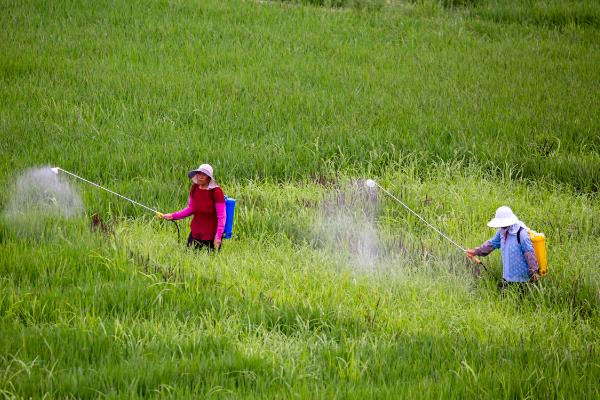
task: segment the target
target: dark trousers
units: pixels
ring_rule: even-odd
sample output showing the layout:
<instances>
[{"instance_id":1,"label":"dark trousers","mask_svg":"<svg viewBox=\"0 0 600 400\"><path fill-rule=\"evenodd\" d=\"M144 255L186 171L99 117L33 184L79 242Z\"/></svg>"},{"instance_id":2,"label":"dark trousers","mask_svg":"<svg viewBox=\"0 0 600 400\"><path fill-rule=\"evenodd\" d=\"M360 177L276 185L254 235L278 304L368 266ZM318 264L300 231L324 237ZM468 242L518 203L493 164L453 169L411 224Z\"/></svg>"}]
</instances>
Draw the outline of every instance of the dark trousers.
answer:
<instances>
[{"instance_id":1,"label":"dark trousers","mask_svg":"<svg viewBox=\"0 0 600 400\"><path fill-rule=\"evenodd\" d=\"M211 252L215 250L214 245L214 241L212 240L202 240L196 239L192 237L191 232L187 240L187 245L188 247L192 247L195 249L200 249L207 248L209 252Z\"/></svg>"}]
</instances>

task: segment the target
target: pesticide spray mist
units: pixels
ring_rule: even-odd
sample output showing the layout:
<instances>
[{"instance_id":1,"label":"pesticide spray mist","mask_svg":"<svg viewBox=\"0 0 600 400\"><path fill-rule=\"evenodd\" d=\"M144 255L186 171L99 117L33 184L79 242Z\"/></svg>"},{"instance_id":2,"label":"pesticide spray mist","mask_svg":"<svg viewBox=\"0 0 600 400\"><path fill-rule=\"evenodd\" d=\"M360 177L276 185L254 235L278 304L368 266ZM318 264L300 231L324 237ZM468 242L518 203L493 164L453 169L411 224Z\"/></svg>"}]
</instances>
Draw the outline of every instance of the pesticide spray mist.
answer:
<instances>
[{"instance_id":1,"label":"pesticide spray mist","mask_svg":"<svg viewBox=\"0 0 600 400\"><path fill-rule=\"evenodd\" d=\"M72 186L49 167L35 168L27 170L19 176L9 198L4 214L8 226L17 233L32 235L41 234L48 225L48 220L57 219L69 219L83 215L83 203L80 196Z\"/></svg>"},{"instance_id":2,"label":"pesticide spray mist","mask_svg":"<svg viewBox=\"0 0 600 400\"><path fill-rule=\"evenodd\" d=\"M320 246L339 256L343 257L347 263L356 269L367 271L372 271L378 264L380 260L380 244L376 220L379 206L378 193L366 186L364 181L360 180L347 183L340 189L334 190L321 204L317 217L313 225L313 231L316 239Z\"/></svg>"},{"instance_id":3,"label":"pesticide spray mist","mask_svg":"<svg viewBox=\"0 0 600 400\"><path fill-rule=\"evenodd\" d=\"M357 271L372 273L382 273L386 276L403 274L416 267L421 270L436 271L440 269L449 270L453 263L445 254L439 251L435 254L427 244L413 233L396 229L385 229L377 223L377 217L387 196L398 202L402 201L380 186L374 181L370 179L353 181L330 193L321 205L313 229L317 243L335 256L340 257ZM458 245L445 234L417 215L427 225L452 243Z\"/></svg>"}]
</instances>

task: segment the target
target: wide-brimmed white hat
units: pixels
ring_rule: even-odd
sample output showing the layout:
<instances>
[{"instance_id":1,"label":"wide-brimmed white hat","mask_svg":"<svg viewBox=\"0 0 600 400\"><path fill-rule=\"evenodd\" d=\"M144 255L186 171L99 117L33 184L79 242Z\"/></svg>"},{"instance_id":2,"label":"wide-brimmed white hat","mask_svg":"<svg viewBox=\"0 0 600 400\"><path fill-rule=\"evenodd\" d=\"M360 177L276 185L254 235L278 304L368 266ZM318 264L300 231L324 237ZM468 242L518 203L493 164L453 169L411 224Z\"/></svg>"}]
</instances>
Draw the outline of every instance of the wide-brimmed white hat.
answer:
<instances>
[{"instance_id":1,"label":"wide-brimmed white hat","mask_svg":"<svg viewBox=\"0 0 600 400\"><path fill-rule=\"evenodd\" d=\"M509 207L505 206L500 206L496 211L495 216L492 220L488 222L487 226L494 228L501 228L510 226L519 222L518 218Z\"/></svg>"},{"instance_id":2,"label":"wide-brimmed white hat","mask_svg":"<svg viewBox=\"0 0 600 400\"><path fill-rule=\"evenodd\" d=\"M198 172L201 172L205 174L211 178L211 180L209 184L209 188L213 188L217 186L217 184L214 178L213 173L213 169L211 165L207 164L202 164L197 168L188 172L188 176L191 180Z\"/></svg>"}]
</instances>

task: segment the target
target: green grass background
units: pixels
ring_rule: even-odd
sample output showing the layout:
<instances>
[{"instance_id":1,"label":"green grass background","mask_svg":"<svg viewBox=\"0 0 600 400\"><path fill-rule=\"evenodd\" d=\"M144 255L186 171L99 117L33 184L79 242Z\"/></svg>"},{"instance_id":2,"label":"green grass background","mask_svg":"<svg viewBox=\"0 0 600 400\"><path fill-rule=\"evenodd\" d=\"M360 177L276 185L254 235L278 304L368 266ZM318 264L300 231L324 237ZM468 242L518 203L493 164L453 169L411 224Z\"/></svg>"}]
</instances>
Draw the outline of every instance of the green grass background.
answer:
<instances>
[{"instance_id":1,"label":"green grass background","mask_svg":"<svg viewBox=\"0 0 600 400\"><path fill-rule=\"evenodd\" d=\"M217 258L184 251L171 225L158 222L119 199L75 183L84 198L88 215L96 212L112 227L109 235L89 231L89 216L71 221L32 216L16 221L4 215L0 229L0 394L5 397L121 397L526 398L598 398L599 339L600 155L600 51L600 7L592 1L351 1L329 2L183 1L3 1L0 5L0 205L7 205L16 177L32 166L57 165L165 212L182 207L187 197L187 169L209 161L226 192L238 199L234 238ZM503 296L494 289L501 269L498 253L491 256L482 279L473 279L462 255L390 200L381 198L377 227L396 258L368 271L355 269L346 255L316 244L312 228L322 201L348 180L372 177L465 246L476 246L494 233L484 226L498 205L509 204L528 225L547 234L551 274L524 296L512 291Z\"/></svg>"}]
</instances>

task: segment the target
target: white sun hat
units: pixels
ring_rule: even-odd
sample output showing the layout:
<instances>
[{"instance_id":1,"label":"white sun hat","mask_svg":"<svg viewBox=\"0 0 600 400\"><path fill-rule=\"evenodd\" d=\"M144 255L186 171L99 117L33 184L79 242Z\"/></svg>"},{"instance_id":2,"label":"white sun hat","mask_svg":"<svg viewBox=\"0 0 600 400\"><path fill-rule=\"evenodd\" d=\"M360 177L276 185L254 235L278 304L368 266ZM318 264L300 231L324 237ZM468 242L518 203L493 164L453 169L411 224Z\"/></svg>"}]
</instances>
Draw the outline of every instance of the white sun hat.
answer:
<instances>
[{"instance_id":1,"label":"white sun hat","mask_svg":"<svg viewBox=\"0 0 600 400\"><path fill-rule=\"evenodd\" d=\"M510 226L515 224L520 221L510 208L506 206L500 206L496 211L495 216L492 220L488 222L487 226L494 228L501 228Z\"/></svg>"},{"instance_id":2,"label":"white sun hat","mask_svg":"<svg viewBox=\"0 0 600 400\"><path fill-rule=\"evenodd\" d=\"M208 186L209 189L211 189L218 186L214 178L213 173L213 169L211 165L207 164L202 164L197 168L188 172L188 176L191 180L198 172L201 172L205 174L211 178L211 180Z\"/></svg>"}]
</instances>

